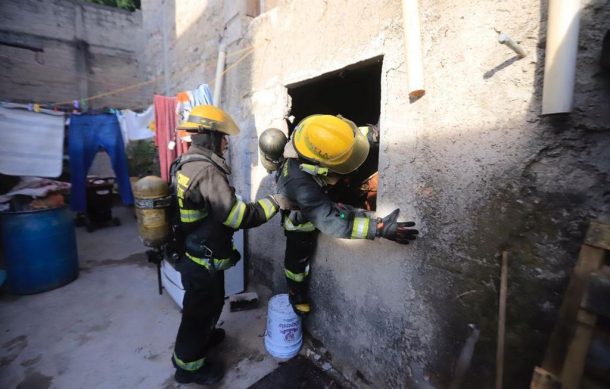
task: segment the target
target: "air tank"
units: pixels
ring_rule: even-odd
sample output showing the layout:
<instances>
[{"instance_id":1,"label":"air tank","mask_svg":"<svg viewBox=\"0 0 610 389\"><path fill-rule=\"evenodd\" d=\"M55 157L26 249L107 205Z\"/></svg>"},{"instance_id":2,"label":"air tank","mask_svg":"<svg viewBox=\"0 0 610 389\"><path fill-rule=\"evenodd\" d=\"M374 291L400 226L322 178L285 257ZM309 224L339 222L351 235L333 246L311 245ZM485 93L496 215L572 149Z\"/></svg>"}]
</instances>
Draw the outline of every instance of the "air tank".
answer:
<instances>
[{"instance_id":1,"label":"air tank","mask_svg":"<svg viewBox=\"0 0 610 389\"><path fill-rule=\"evenodd\" d=\"M135 207L139 232L143 244L149 247L158 248L169 240L170 233L168 215L168 209L171 204L171 198L168 184L160 178L155 176L147 176L137 181L134 186Z\"/></svg>"}]
</instances>

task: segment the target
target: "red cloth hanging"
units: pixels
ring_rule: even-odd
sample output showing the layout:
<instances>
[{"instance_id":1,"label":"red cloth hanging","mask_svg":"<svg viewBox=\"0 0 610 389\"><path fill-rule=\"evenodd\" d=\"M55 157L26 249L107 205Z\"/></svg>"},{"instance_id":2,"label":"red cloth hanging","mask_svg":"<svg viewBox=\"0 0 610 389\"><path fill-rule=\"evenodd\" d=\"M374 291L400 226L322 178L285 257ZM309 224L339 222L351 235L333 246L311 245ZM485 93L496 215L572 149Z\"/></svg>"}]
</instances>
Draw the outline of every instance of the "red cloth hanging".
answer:
<instances>
[{"instance_id":1,"label":"red cloth hanging","mask_svg":"<svg viewBox=\"0 0 610 389\"><path fill-rule=\"evenodd\" d=\"M169 181L169 167L176 157L184 153L188 150L188 144L179 138L175 129L177 125L176 104L176 98L156 95L154 97L155 121L156 130L155 141L158 148L161 174L161 178L166 181ZM176 143L172 149L169 148L170 142Z\"/></svg>"}]
</instances>

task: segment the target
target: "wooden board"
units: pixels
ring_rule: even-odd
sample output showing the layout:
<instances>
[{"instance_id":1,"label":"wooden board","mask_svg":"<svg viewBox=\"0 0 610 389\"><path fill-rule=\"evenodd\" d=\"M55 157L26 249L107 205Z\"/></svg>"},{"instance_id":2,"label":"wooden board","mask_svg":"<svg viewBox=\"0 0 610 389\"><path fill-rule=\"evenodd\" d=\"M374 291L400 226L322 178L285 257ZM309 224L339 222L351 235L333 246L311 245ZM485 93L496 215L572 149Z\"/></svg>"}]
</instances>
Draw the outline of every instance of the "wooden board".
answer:
<instances>
[{"instance_id":1,"label":"wooden board","mask_svg":"<svg viewBox=\"0 0 610 389\"><path fill-rule=\"evenodd\" d=\"M610 318L610 279L608 276L598 273L592 273L587 285L586 290L583 296L581 304L582 307L595 314L608 318Z\"/></svg>"},{"instance_id":2,"label":"wooden board","mask_svg":"<svg viewBox=\"0 0 610 389\"><path fill-rule=\"evenodd\" d=\"M605 255L605 251L599 248L586 245L583 245L572 276L564 297L557 321L549 342L549 343L542 366L546 371L561 377L563 363L565 359L569 341L572 337L575 331L576 318L580 305L586 281L590 273L600 268L603 263Z\"/></svg>"},{"instance_id":3,"label":"wooden board","mask_svg":"<svg viewBox=\"0 0 610 389\"><path fill-rule=\"evenodd\" d=\"M604 249L610 251L610 225L606 224L596 221L592 221L586 235L585 244L596 247Z\"/></svg>"},{"instance_id":4,"label":"wooden board","mask_svg":"<svg viewBox=\"0 0 610 389\"><path fill-rule=\"evenodd\" d=\"M610 268L604 264L610 250L610 225L596 221L592 221L588 230L567 289L565 293L556 323L548 345L542 367L536 367L531 383L531 389L577 389L581 384L593 335L595 333L598 315L610 317L610 304L606 303L610 300Z\"/></svg>"},{"instance_id":5,"label":"wooden board","mask_svg":"<svg viewBox=\"0 0 610 389\"><path fill-rule=\"evenodd\" d=\"M561 376L562 389L579 389L581 378L584 371L586 359L597 318L597 316L582 309L578 311L575 333L569 345L566 357Z\"/></svg>"}]
</instances>

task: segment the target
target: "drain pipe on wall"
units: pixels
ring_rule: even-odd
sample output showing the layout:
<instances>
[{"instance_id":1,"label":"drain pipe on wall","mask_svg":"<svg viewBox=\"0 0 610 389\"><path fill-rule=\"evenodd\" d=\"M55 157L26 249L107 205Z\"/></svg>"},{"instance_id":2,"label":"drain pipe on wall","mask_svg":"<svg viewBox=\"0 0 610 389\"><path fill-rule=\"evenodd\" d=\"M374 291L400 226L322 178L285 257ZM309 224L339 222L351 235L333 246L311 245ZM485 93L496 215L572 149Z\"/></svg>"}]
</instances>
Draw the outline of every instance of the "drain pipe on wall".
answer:
<instances>
[{"instance_id":1,"label":"drain pipe on wall","mask_svg":"<svg viewBox=\"0 0 610 389\"><path fill-rule=\"evenodd\" d=\"M575 78L576 61L578 46L579 25L581 9L580 0L549 0L547 36L545 59L545 67L542 102L542 114L570 113L572 109Z\"/></svg>"},{"instance_id":2,"label":"drain pipe on wall","mask_svg":"<svg viewBox=\"0 0 610 389\"><path fill-rule=\"evenodd\" d=\"M220 103L221 92L223 84L223 74L225 66L226 52L226 47L224 43L220 43L217 64L215 79L214 87L213 100L213 105L219 107Z\"/></svg>"},{"instance_id":3,"label":"drain pipe on wall","mask_svg":"<svg viewBox=\"0 0 610 389\"><path fill-rule=\"evenodd\" d=\"M414 99L423 96L425 93L423 73L423 68L421 50L421 36L418 5L418 0L402 0L403 20L403 28L405 39L408 84L409 96Z\"/></svg>"}]
</instances>

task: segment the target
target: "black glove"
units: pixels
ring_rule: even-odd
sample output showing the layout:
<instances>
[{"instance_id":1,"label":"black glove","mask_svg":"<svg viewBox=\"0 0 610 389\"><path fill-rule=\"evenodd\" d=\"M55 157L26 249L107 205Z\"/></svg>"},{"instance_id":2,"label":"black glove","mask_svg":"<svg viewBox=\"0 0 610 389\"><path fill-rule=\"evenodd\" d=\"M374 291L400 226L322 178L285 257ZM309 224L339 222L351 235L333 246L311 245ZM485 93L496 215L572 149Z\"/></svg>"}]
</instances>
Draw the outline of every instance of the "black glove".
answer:
<instances>
[{"instance_id":1,"label":"black glove","mask_svg":"<svg viewBox=\"0 0 610 389\"><path fill-rule=\"evenodd\" d=\"M416 224L413 222L397 222L397 220L400 210L396 208L393 212L383 218L377 218L377 229L376 236L385 238L396 242L400 244L408 244L410 240L415 240L419 232L418 230L409 228Z\"/></svg>"}]
</instances>

